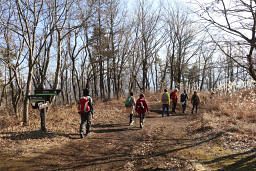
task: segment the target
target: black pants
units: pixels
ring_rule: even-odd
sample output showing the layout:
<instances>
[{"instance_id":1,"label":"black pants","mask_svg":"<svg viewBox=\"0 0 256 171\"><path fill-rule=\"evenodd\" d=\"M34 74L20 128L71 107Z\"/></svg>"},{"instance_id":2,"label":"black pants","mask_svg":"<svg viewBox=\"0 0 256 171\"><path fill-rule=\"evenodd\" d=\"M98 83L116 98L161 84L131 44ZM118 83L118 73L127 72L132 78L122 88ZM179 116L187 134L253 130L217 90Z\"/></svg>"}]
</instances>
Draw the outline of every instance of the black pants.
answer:
<instances>
[{"instance_id":1,"label":"black pants","mask_svg":"<svg viewBox=\"0 0 256 171\"><path fill-rule=\"evenodd\" d=\"M145 113L141 114L139 114L140 116L140 123L143 123L145 115Z\"/></svg>"},{"instance_id":2,"label":"black pants","mask_svg":"<svg viewBox=\"0 0 256 171\"><path fill-rule=\"evenodd\" d=\"M131 124L133 120L133 114L130 114L130 122L129 123Z\"/></svg>"},{"instance_id":3,"label":"black pants","mask_svg":"<svg viewBox=\"0 0 256 171\"><path fill-rule=\"evenodd\" d=\"M177 103L176 101L173 101L172 106L172 112L176 113L175 112L175 111Z\"/></svg>"},{"instance_id":4,"label":"black pants","mask_svg":"<svg viewBox=\"0 0 256 171\"><path fill-rule=\"evenodd\" d=\"M186 108L186 101L182 103L182 108L183 114L185 112Z\"/></svg>"},{"instance_id":5,"label":"black pants","mask_svg":"<svg viewBox=\"0 0 256 171\"><path fill-rule=\"evenodd\" d=\"M198 103L194 103L192 109L192 114L194 110L195 107L195 109L197 114L198 107Z\"/></svg>"},{"instance_id":6,"label":"black pants","mask_svg":"<svg viewBox=\"0 0 256 171\"><path fill-rule=\"evenodd\" d=\"M84 114L80 114L81 118L80 130L80 134L83 134L84 132L84 126L86 121L87 121L86 128L86 134L90 133L91 123L91 112Z\"/></svg>"}]
</instances>

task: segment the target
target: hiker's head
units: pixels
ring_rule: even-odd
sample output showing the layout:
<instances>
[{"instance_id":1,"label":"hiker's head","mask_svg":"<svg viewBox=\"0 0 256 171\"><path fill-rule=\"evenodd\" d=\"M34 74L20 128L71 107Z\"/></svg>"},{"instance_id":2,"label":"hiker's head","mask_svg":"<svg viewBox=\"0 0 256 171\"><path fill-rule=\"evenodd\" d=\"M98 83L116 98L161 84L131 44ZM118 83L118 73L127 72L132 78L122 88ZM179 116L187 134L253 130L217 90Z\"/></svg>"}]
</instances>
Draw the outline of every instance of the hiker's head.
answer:
<instances>
[{"instance_id":1,"label":"hiker's head","mask_svg":"<svg viewBox=\"0 0 256 171\"><path fill-rule=\"evenodd\" d=\"M184 93L186 93L186 90L184 90Z\"/></svg>"},{"instance_id":2,"label":"hiker's head","mask_svg":"<svg viewBox=\"0 0 256 171\"><path fill-rule=\"evenodd\" d=\"M164 89L164 92L167 92L167 89Z\"/></svg>"},{"instance_id":3,"label":"hiker's head","mask_svg":"<svg viewBox=\"0 0 256 171\"><path fill-rule=\"evenodd\" d=\"M145 95L141 93L140 96L140 98L143 98L144 96Z\"/></svg>"},{"instance_id":4,"label":"hiker's head","mask_svg":"<svg viewBox=\"0 0 256 171\"><path fill-rule=\"evenodd\" d=\"M175 92L178 92L178 88L175 88Z\"/></svg>"},{"instance_id":5,"label":"hiker's head","mask_svg":"<svg viewBox=\"0 0 256 171\"><path fill-rule=\"evenodd\" d=\"M130 92L130 96L133 96L133 92Z\"/></svg>"},{"instance_id":6,"label":"hiker's head","mask_svg":"<svg viewBox=\"0 0 256 171\"><path fill-rule=\"evenodd\" d=\"M195 92L194 90L194 94L197 94L196 90Z\"/></svg>"},{"instance_id":7,"label":"hiker's head","mask_svg":"<svg viewBox=\"0 0 256 171\"><path fill-rule=\"evenodd\" d=\"M86 88L84 89L83 90L83 95L85 96L89 96L89 90L90 89Z\"/></svg>"}]
</instances>

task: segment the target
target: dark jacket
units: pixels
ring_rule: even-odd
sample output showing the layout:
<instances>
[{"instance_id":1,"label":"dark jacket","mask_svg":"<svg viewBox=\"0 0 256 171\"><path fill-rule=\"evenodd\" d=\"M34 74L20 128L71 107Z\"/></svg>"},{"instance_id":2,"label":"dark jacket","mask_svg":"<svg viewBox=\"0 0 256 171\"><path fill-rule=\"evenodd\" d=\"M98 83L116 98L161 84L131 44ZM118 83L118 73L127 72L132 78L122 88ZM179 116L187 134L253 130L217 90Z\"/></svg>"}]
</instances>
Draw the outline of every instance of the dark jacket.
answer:
<instances>
[{"instance_id":1,"label":"dark jacket","mask_svg":"<svg viewBox=\"0 0 256 171\"><path fill-rule=\"evenodd\" d=\"M136 103L135 108L136 112L139 114L143 114L147 112L148 112L148 106L146 100L143 98L139 98ZM143 108L141 108L141 103L143 106Z\"/></svg>"}]
</instances>

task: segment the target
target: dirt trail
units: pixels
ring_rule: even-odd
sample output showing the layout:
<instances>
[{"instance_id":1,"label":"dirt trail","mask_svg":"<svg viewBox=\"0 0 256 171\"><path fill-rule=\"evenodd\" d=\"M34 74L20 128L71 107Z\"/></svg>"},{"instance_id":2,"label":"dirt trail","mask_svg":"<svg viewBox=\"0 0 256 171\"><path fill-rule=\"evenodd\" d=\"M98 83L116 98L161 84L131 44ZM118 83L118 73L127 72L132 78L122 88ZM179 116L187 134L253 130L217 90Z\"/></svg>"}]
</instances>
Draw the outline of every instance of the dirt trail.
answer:
<instances>
[{"instance_id":1,"label":"dirt trail","mask_svg":"<svg viewBox=\"0 0 256 171\"><path fill-rule=\"evenodd\" d=\"M134 126L128 127L128 118L118 121L93 122L92 129L92 133L87 137L83 139L79 139L79 135L69 135L67 138L71 139L70 143L64 145L60 145L48 150L37 151L33 152L33 157L26 157L15 160L2 160L0 170L183 170L213 170L203 163L202 160L209 161L207 157L210 155L214 155L209 147L213 148L218 145L223 132L212 132L196 135L188 135L186 130L188 126L189 122L192 118L190 114L177 114L169 116L161 117L161 112L159 109L159 105L151 104L151 110L145 121L143 129L139 129L139 118L135 118Z\"/></svg>"}]
</instances>

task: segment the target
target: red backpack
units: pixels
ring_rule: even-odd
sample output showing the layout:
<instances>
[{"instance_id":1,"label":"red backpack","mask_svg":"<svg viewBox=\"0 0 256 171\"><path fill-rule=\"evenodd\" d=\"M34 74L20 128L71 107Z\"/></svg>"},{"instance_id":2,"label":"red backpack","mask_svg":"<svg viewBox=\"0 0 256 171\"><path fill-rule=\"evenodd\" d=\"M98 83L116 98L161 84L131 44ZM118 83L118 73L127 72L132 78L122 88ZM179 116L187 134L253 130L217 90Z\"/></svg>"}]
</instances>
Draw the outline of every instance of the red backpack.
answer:
<instances>
[{"instance_id":1,"label":"red backpack","mask_svg":"<svg viewBox=\"0 0 256 171\"><path fill-rule=\"evenodd\" d=\"M146 112L146 108L145 104L146 106L145 102L146 103L143 97L142 99L138 99L136 103L135 109L137 113L141 114Z\"/></svg>"},{"instance_id":2,"label":"red backpack","mask_svg":"<svg viewBox=\"0 0 256 171\"><path fill-rule=\"evenodd\" d=\"M89 97L85 96L84 96L80 98L78 106L78 112L82 114L84 114L90 112L90 107L88 103L89 103Z\"/></svg>"}]
</instances>

